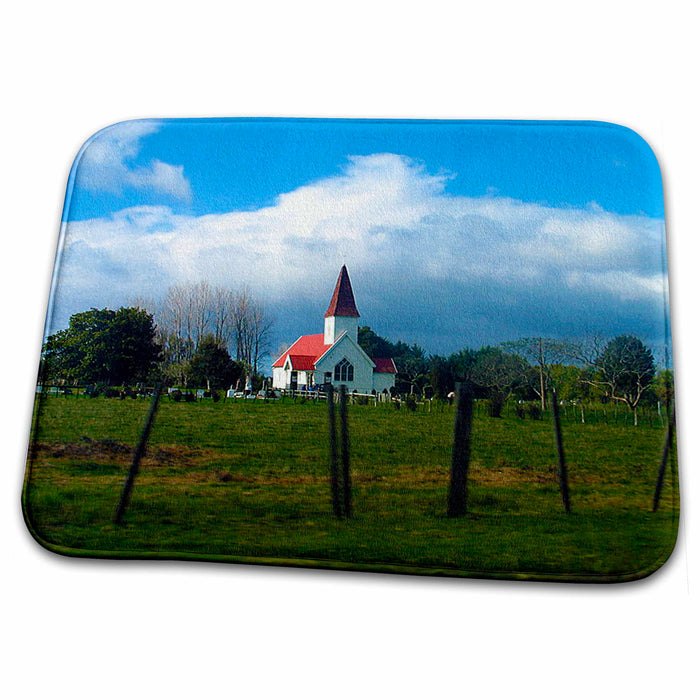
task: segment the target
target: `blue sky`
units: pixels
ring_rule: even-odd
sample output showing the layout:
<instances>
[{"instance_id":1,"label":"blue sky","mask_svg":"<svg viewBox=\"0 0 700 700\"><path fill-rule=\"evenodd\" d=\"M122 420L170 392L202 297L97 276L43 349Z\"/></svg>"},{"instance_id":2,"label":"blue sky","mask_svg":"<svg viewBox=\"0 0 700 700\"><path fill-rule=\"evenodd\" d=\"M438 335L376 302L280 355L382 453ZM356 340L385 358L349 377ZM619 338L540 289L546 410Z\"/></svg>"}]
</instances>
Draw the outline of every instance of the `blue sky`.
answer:
<instances>
[{"instance_id":1,"label":"blue sky","mask_svg":"<svg viewBox=\"0 0 700 700\"><path fill-rule=\"evenodd\" d=\"M82 150L73 167L63 219L63 250L49 331L66 326L70 314L95 306L119 306L139 297L161 298L171 284L204 281L236 289L246 284L276 318L272 346L318 331L341 264L348 264L363 322L390 339L421 343L429 352L445 352L528 336L574 337L634 333L659 349L666 334L665 238L661 176L653 152L633 131L607 124L424 122L289 120L145 120L119 124L98 133Z\"/></svg>"},{"instance_id":2,"label":"blue sky","mask_svg":"<svg viewBox=\"0 0 700 700\"><path fill-rule=\"evenodd\" d=\"M585 206L593 201L609 212L663 217L663 202L659 169L650 148L635 133L613 125L558 123L536 126L525 123L436 122L412 121L397 122L342 120L168 120L159 122L135 122L122 124L154 129L139 140L137 149L125 158L130 169L145 168L155 160L181 166L193 193L192 199L153 190L147 202L171 205L175 212L199 215L272 205L278 195L322 178L340 173L349 155L399 154L425 164L429 171L453 174L446 184L446 194L472 196L495 195L558 206ZM144 204L144 188L126 184L118 191L87 188L89 177L78 177L70 208L63 213L66 220L79 220L103 216L125 207ZM110 129L96 136L96 142L110 135Z\"/></svg>"}]
</instances>

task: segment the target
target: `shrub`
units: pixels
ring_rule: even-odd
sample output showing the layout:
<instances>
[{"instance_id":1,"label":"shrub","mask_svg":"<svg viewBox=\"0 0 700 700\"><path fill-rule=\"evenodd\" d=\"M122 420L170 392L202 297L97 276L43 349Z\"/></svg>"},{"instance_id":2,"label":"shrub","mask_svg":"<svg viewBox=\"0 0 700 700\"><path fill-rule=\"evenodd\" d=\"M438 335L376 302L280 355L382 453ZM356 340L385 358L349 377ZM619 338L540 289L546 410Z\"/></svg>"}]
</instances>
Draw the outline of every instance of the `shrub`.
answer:
<instances>
[{"instance_id":1,"label":"shrub","mask_svg":"<svg viewBox=\"0 0 700 700\"><path fill-rule=\"evenodd\" d=\"M410 412L415 412L417 408L417 399L415 394L410 394L406 400L406 407Z\"/></svg>"},{"instance_id":2,"label":"shrub","mask_svg":"<svg viewBox=\"0 0 700 700\"><path fill-rule=\"evenodd\" d=\"M178 389L177 389L169 394L174 402L180 402L183 397L183 396L182 392Z\"/></svg>"},{"instance_id":3,"label":"shrub","mask_svg":"<svg viewBox=\"0 0 700 700\"><path fill-rule=\"evenodd\" d=\"M211 393L211 397L214 402L218 402L220 399L220 393L217 391L212 391Z\"/></svg>"},{"instance_id":4,"label":"shrub","mask_svg":"<svg viewBox=\"0 0 700 700\"><path fill-rule=\"evenodd\" d=\"M195 400L195 395L191 392L185 392L182 396L186 402L194 402Z\"/></svg>"}]
</instances>

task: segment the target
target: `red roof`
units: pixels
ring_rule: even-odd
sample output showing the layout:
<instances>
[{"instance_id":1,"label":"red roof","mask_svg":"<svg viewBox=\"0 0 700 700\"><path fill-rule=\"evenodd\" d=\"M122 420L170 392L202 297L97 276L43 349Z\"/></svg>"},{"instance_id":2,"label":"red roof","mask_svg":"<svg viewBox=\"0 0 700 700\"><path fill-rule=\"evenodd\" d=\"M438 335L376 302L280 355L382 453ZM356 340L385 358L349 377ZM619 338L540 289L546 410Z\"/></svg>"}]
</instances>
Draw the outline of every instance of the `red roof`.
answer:
<instances>
[{"instance_id":1,"label":"red roof","mask_svg":"<svg viewBox=\"0 0 700 700\"><path fill-rule=\"evenodd\" d=\"M397 370L394 362L392 358L372 358L372 359L376 366L375 367L374 372L379 373L391 373L396 374Z\"/></svg>"},{"instance_id":2,"label":"red roof","mask_svg":"<svg viewBox=\"0 0 700 700\"><path fill-rule=\"evenodd\" d=\"M357 309L352 288L346 266L344 264L340 272L330 304L324 316L324 317L359 317L360 315Z\"/></svg>"},{"instance_id":3,"label":"red roof","mask_svg":"<svg viewBox=\"0 0 700 700\"><path fill-rule=\"evenodd\" d=\"M294 369L313 369L313 363L332 346L324 344L324 333L318 334L301 336L286 352L282 354L272 366L281 368L284 364L288 355L292 356L291 361ZM305 367L297 366L297 363L308 365L311 360L311 366Z\"/></svg>"},{"instance_id":4,"label":"red roof","mask_svg":"<svg viewBox=\"0 0 700 700\"><path fill-rule=\"evenodd\" d=\"M313 370L315 361L318 358L314 356L290 354L292 355L289 355L291 366L293 370Z\"/></svg>"}]
</instances>

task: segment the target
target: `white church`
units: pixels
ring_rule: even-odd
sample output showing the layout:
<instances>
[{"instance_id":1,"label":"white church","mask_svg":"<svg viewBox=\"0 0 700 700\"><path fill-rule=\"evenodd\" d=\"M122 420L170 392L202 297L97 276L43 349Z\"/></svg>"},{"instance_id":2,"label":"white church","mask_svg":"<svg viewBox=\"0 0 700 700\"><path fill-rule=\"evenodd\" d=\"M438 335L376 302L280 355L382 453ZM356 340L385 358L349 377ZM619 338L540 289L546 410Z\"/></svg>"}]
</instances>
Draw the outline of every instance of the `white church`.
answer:
<instances>
[{"instance_id":1,"label":"white church","mask_svg":"<svg viewBox=\"0 0 700 700\"><path fill-rule=\"evenodd\" d=\"M330 304L324 316L324 334L303 335L273 363L273 388L291 390L310 389L316 385L331 384L337 387L344 383L350 392L354 391L365 394L389 392L394 385L397 370L392 358L370 358L358 343L358 328L360 315L357 309L347 269L344 265L340 272Z\"/></svg>"}]
</instances>

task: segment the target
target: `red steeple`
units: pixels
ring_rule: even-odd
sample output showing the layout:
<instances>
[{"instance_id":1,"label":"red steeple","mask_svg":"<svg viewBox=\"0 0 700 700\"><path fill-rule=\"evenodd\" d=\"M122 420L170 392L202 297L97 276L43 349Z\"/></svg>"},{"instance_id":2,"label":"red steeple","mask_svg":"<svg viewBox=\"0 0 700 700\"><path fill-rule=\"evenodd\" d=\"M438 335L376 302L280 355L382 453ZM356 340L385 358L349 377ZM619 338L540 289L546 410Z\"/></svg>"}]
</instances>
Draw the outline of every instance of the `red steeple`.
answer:
<instances>
[{"instance_id":1,"label":"red steeple","mask_svg":"<svg viewBox=\"0 0 700 700\"><path fill-rule=\"evenodd\" d=\"M359 317L360 315L357 309L349 277L346 266L344 264L339 275L329 307L323 318L332 317Z\"/></svg>"}]
</instances>

